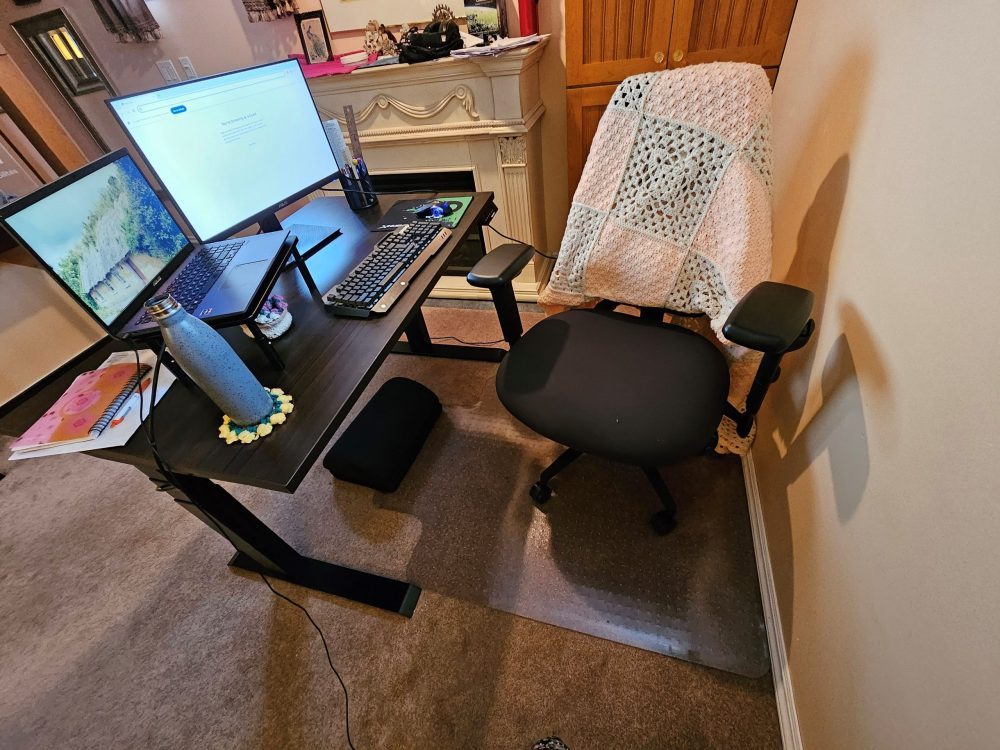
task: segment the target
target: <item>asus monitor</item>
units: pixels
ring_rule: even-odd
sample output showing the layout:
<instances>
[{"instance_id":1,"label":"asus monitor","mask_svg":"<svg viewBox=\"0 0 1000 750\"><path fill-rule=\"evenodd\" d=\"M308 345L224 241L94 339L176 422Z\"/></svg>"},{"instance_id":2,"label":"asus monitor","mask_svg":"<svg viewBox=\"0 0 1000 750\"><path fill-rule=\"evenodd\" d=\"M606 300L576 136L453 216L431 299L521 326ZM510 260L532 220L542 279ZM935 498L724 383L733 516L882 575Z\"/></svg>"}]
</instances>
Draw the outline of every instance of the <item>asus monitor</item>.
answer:
<instances>
[{"instance_id":1,"label":"asus monitor","mask_svg":"<svg viewBox=\"0 0 1000 750\"><path fill-rule=\"evenodd\" d=\"M288 60L179 83L151 91L109 99L107 104L191 229L203 243L226 237L256 222L266 230L279 229L274 212L335 179L338 169L314 102L297 60Z\"/></svg>"}]
</instances>

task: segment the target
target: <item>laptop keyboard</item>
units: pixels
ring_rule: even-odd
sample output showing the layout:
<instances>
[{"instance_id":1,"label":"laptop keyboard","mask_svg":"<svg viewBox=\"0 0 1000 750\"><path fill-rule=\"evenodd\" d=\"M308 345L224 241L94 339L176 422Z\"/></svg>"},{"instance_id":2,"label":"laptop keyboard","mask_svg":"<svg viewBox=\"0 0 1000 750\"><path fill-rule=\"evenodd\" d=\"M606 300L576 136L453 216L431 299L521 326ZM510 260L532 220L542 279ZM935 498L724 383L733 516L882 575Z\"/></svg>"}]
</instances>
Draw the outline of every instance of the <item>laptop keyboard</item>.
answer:
<instances>
[{"instance_id":1,"label":"laptop keyboard","mask_svg":"<svg viewBox=\"0 0 1000 750\"><path fill-rule=\"evenodd\" d=\"M244 239L203 246L188 262L182 270L168 286L160 290L169 294L190 314L202 301L209 290L220 277L244 243ZM144 324L152 320L148 313L144 313L136 323Z\"/></svg>"}]
</instances>

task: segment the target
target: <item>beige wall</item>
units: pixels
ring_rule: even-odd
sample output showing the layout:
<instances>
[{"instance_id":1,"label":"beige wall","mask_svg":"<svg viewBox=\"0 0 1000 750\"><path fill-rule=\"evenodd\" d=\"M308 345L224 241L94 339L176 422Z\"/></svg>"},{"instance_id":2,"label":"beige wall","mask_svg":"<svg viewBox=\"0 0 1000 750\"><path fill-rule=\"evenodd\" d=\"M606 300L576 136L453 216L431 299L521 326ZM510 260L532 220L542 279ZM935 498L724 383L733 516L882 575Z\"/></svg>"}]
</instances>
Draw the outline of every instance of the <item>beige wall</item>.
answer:
<instances>
[{"instance_id":1,"label":"beige wall","mask_svg":"<svg viewBox=\"0 0 1000 750\"><path fill-rule=\"evenodd\" d=\"M39 268L8 262L0 262L0 349L2 361L0 368L0 404L4 403L101 337L104 332Z\"/></svg>"},{"instance_id":2,"label":"beige wall","mask_svg":"<svg viewBox=\"0 0 1000 750\"><path fill-rule=\"evenodd\" d=\"M76 118L10 26L13 21L57 8L64 9L99 61L111 83L120 95L165 85L154 63L171 58L179 74L183 75L176 58L188 55L200 76L287 57L288 53L301 52L295 25L290 18L272 22L251 24L238 0L151 0L149 6L161 27L162 38L158 42L121 44L105 30L89 0L44 0L37 4L18 8L9 2L0 3L0 42L40 90L53 99L67 121ZM92 94L76 100L111 149L126 146L126 139L108 111L102 94ZM91 139L77 122L75 135L85 143ZM312 7L311 1L303 0L302 8Z\"/></svg>"},{"instance_id":3,"label":"beige wall","mask_svg":"<svg viewBox=\"0 0 1000 750\"><path fill-rule=\"evenodd\" d=\"M846 0L799 0L775 93L775 277L810 287L817 292L819 333L809 348L792 356L762 415L754 452L799 722L805 748L991 748L1000 739L1000 645L1000 470L998 374L1000 361L995 332L1000 313L1000 177L1000 98L998 92L1000 6L991 3Z\"/></svg>"},{"instance_id":4,"label":"beige wall","mask_svg":"<svg viewBox=\"0 0 1000 750\"><path fill-rule=\"evenodd\" d=\"M538 4L539 33L551 35L539 67L542 99L546 110L542 120L543 166L543 182L547 246L542 251L552 255L559 249L569 207L567 152L566 69L565 20L565 0L547 0ZM516 3L508 1L511 35L517 35L519 26Z\"/></svg>"}]
</instances>

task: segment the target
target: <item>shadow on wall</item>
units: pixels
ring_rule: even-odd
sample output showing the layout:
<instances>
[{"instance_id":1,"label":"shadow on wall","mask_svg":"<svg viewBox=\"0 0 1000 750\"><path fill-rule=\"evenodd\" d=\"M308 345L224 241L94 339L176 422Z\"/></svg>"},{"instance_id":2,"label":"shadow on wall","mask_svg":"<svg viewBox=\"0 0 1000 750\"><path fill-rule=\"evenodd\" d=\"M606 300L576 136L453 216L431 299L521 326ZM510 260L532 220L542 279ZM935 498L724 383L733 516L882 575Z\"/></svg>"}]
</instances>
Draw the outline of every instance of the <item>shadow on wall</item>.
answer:
<instances>
[{"instance_id":1,"label":"shadow on wall","mask_svg":"<svg viewBox=\"0 0 1000 750\"><path fill-rule=\"evenodd\" d=\"M302 53L301 46L293 18L288 17L271 21L250 23L243 0L232 0L233 6L250 48L254 65L286 58L289 54Z\"/></svg>"},{"instance_id":2,"label":"shadow on wall","mask_svg":"<svg viewBox=\"0 0 1000 750\"><path fill-rule=\"evenodd\" d=\"M815 481L809 468L821 454L827 453L839 520L846 523L855 513L863 497L870 470L867 430L860 382L885 384L885 374L862 314L844 301L831 313L828 296L838 250L836 239L849 185L851 148L862 113L871 64L868 54L856 53L845 58L835 77L828 82L826 96L814 112L799 155L785 183L787 200L775 202L775 215L794 210L800 192L815 183L816 163L831 157L834 161L821 181L799 227L795 253L783 280L812 290L816 296L813 314L818 331L804 351L789 356L783 364L783 375L765 403L754 452L776 590L779 598L786 647L792 643L794 574L789 487L795 484L797 497L817 497L821 494L803 485ZM822 512L813 505L796 507L797 526L810 527L810 518ZM818 341L835 339L820 363ZM819 393L808 399L810 384L818 380Z\"/></svg>"}]
</instances>

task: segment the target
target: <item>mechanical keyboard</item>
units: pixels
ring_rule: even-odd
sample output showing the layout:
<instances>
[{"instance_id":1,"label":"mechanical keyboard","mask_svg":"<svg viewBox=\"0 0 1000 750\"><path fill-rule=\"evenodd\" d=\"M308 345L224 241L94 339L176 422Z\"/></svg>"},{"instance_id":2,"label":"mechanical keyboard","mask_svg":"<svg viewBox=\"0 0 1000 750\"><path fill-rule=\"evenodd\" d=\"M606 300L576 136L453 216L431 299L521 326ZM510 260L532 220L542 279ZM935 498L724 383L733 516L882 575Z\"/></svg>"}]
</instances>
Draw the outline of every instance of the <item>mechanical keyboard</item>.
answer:
<instances>
[{"instance_id":1,"label":"mechanical keyboard","mask_svg":"<svg viewBox=\"0 0 1000 750\"><path fill-rule=\"evenodd\" d=\"M163 291L169 293L186 311L191 312L202 302L210 289L221 276L242 245L244 240L233 240L202 246L191 258L180 272ZM141 324L153 319L146 313L137 322Z\"/></svg>"},{"instance_id":2,"label":"mechanical keyboard","mask_svg":"<svg viewBox=\"0 0 1000 750\"><path fill-rule=\"evenodd\" d=\"M379 240L372 252L351 271L346 278L324 295L324 302L336 315L365 318L373 314L385 313L408 287L411 280L423 266L445 243L452 232L433 221L418 221L396 230Z\"/></svg>"}]
</instances>

